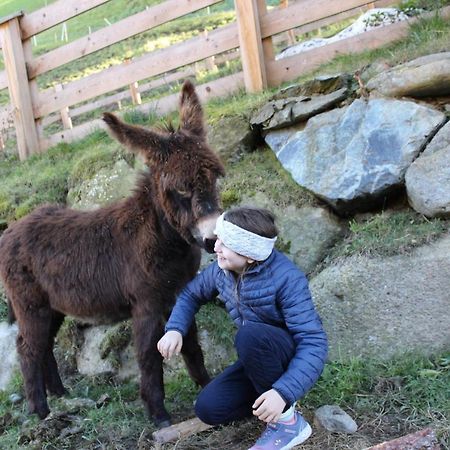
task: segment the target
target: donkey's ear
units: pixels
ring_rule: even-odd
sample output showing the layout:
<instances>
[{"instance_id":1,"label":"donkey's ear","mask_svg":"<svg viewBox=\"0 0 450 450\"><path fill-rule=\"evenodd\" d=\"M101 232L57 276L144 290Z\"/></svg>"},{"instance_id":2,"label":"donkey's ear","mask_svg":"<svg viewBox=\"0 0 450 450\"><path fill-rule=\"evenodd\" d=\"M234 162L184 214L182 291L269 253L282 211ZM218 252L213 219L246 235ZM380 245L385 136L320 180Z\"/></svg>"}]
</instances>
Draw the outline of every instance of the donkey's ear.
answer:
<instances>
[{"instance_id":1,"label":"donkey's ear","mask_svg":"<svg viewBox=\"0 0 450 450\"><path fill-rule=\"evenodd\" d=\"M154 131L138 126L127 124L111 113L105 112L103 115L103 119L108 126L111 134L122 144L130 148L133 152L142 154L147 161L163 160L167 154L167 146L166 144L167 138Z\"/></svg>"},{"instance_id":2,"label":"donkey's ear","mask_svg":"<svg viewBox=\"0 0 450 450\"><path fill-rule=\"evenodd\" d=\"M201 137L205 137L205 130L204 125L203 110L198 97L195 91L195 87L190 80L186 80L182 87L180 98L180 127L193 133Z\"/></svg>"}]
</instances>

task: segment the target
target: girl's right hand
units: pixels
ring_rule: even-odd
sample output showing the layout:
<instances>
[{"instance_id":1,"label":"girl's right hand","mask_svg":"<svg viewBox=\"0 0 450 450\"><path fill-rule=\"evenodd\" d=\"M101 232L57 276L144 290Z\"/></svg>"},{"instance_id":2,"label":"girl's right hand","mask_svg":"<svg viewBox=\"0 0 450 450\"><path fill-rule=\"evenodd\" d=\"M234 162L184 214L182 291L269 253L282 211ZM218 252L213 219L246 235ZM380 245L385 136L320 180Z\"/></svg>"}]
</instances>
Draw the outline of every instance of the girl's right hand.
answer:
<instances>
[{"instance_id":1,"label":"girl's right hand","mask_svg":"<svg viewBox=\"0 0 450 450\"><path fill-rule=\"evenodd\" d=\"M159 341L157 345L158 352L159 351L165 360L169 360L174 354L178 355L181 350L183 342L183 338L180 332L173 330L168 330L165 334Z\"/></svg>"}]
</instances>

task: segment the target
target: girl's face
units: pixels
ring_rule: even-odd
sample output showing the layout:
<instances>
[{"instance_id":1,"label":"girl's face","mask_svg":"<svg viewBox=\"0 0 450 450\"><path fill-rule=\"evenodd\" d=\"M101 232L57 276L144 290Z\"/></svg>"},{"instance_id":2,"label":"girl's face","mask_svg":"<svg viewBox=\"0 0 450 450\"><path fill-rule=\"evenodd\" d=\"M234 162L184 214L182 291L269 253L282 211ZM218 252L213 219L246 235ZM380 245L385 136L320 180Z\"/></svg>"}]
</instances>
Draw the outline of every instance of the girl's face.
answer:
<instances>
[{"instance_id":1,"label":"girl's face","mask_svg":"<svg viewBox=\"0 0 450 450\"><path fill-rule=\"evenodd\" d=\"M242 273L246 267L254 261L247 257L241 255L226 247L220 239L221 238L217 238L214 248L214 250L217 255L218 260L218 264L221 269L228 270L238 273Z\"/></svg>"}]
</instances>

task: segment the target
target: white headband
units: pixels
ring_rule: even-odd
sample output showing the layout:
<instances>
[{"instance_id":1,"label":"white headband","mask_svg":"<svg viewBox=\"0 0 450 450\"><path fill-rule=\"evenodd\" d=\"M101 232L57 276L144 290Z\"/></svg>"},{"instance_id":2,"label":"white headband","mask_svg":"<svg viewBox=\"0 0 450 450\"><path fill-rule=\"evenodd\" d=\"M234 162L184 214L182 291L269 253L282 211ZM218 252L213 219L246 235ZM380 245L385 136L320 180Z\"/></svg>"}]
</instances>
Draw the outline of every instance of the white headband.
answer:
<instances>
[{"instance_id":1,"label":"white headband","mask_svg":"<svg viewBox=\"0 0 450 450\"><path fill-rule=\"evenodd\" d=\"M239 227L228 221L224 220L224 213L217 220L214 232L221 240L226 247L239 254L257 261L263 261L269 257L273 249L277 237L271 238L264 237Z\"/></svg>"}]
</instances>

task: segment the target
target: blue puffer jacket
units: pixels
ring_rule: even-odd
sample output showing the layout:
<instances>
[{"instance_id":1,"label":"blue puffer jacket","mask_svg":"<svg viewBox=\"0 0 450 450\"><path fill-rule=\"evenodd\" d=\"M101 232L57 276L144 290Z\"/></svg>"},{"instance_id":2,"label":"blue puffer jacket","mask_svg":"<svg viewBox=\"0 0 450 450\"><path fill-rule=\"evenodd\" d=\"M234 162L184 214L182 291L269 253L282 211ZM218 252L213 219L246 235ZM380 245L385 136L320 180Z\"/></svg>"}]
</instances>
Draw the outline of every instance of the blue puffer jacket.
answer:
<instances>
[{"instance_id":1,"label":"blue puffer jacket","mask_svg":"<svg viewBox=\"0 0 450 450\"><path fill-rule=\"evenodd\" d=\"M231 317L237 326L245 326L246 321L261 322L285 328L291 334L296 345L296 352L285 373L273 384L273 388L290 404L303 397L318 379L323 369L327 353L327 338L313 304L305 275L283 254L274 250L268 259L250 269L238 282L232 274L219 268L217 262L210 265L188 284L178 298L169 320L166 325L166 330L176 330L185 336L194 316L202 305L218 296L225 306Z\"/></svg>"}]
</instances>

